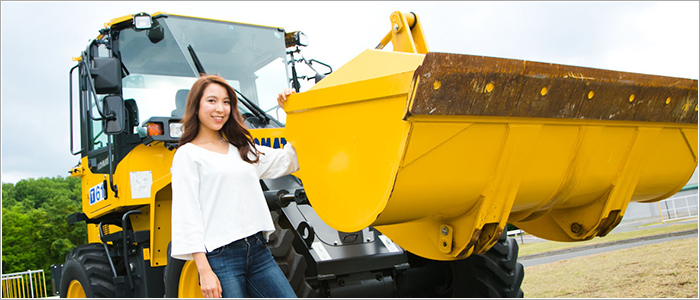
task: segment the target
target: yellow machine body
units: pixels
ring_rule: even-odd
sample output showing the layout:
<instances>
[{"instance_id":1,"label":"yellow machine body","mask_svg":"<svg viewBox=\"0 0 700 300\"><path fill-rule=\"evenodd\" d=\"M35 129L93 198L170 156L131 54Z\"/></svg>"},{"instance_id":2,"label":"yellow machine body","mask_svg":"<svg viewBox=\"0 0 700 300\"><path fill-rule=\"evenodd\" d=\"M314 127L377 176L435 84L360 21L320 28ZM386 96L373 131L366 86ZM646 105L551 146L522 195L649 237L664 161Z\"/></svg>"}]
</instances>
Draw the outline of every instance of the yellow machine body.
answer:
<instances>
[{"instance_id":1,"label":"yellow machine body","mask_svg":"<svg viewBox=\"0 0 700 300\"><path fill-rule=\"evenodd\" d=\"M296 147L306 192L314 209L325 222L340 231L353 232L372 225L411 253L434 260L454 260L486 251L498 240L508 222L531 234L554 241L579 241L605 235L620 222L630 201L645 202L659 201L676 193L687 183L697 165L698 128L697 123L697 80L664 77L498 58L428 52L426 47L395 43L395 52L367 50L304 93L292 95L284 109L288 112L285 138ZM378 48L387 44L391 31ZM408 43L426 43L422 38Z\"/></svg>"},{"instance_id":2,"label":"yellow machine body","mask_svg":"<svg viewBox=\"0 0 700 300\"><path fill-rule=\"evenodd\" d=\"M436 260L456 260L490 249L509 222L536 236L558 241L577 241L605 235L619 223L630 201L651 202L667 198L682 188L697 167L697 80L663 77L505 59L430 52L416 16L395 12L391 17L392 29L377 48L393 43L394 51L367 50L308 90L291 96L285 108L287 115L286 128L250 130L256 139L270 143L284 139L296 147L300 164L299 176L313 208L323 221L339 231L354 232L371 225L413 254ZM106 183L107 199L90 204L90 189L108 181L107 175L90 173L86 156L71 173L82 178L83 211L89 219L127 208L138 208L143 212L129 216L134 230L150 230L150 247L144 255L153 267L167 264L167 246L170 240L170 168L174 151L157 143L137 146L116 165L113 181L119 188L117 198ZM97 226L88 224L90 244L100 242ZM150 185L150 195L131 195Z\"/></svg>"}]
</instances>

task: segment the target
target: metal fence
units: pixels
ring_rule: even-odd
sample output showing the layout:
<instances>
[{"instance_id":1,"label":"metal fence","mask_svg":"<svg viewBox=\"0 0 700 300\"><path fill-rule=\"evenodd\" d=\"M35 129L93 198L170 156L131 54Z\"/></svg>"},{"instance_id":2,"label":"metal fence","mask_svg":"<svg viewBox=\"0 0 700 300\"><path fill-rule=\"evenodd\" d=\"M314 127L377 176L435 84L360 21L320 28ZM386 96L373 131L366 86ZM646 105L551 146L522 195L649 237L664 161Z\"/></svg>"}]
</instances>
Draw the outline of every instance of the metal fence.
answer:
<instances>
[{"instance_id":1,"label":"metal fence","mask_svg":"<svg viewBox=\"0 0 700 300\"><path fill-rule=\"evenodd\" d=\"M2 275L2 298L46 298L47 294L44 271L42 270L29 271Z\"/></svg>"},{"instance_id":2,"label":"metal fence","mask_svg":"<svg viewBox=\"0 0 700 300\"><path fill-rule=\"evenodd\" d=\"M687 196L674 197L658 202L660 214L663 222L696 217L698 216L698 194L685 195Z\"/></svg>"},{"instance_id":3,"label":"metal fence","mask_svg":"<svg viewBox=\"0 0 700 300\"><path fill-rule=\"evenodd\" d=\"M520 229L515 229L517 230L513 230L507 231L508 238L509 237L513 236L512 237L517 240L517 236L519 235L520 236L521 244L524 243L523 235L526 233L524 231Z\"/></svg>"}]
</instances>

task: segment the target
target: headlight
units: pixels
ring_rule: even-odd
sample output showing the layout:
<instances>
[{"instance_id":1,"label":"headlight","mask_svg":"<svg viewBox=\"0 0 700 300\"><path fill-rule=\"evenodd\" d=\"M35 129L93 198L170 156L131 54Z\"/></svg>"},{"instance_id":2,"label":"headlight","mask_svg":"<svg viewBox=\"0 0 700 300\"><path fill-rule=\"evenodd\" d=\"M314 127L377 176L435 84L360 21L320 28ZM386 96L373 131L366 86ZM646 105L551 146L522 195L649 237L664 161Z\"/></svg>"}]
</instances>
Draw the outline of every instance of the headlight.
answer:
<instances>
[{"instance_id":1,"label":"headlight","mask_svg":"<svg viewBox=\"0 0 700 300\"><path fill-rule=\"evenodd\" d=\"M181 137L183 133L182 126L184 124L180 123L169 123L170 135L171 138L179 138Z\"/></svg>"}]
</instances>

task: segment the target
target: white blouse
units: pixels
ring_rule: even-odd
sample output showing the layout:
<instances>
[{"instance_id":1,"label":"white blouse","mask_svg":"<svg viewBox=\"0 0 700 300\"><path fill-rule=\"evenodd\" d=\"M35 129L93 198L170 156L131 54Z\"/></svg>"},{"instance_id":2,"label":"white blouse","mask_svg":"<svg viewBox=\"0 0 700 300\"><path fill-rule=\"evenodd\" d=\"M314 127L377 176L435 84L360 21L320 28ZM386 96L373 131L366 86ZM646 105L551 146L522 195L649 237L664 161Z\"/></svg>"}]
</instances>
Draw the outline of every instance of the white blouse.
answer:
<instances>
[{"instance_id":1,"label":"white blouse","mask_svg":"<svg viewBox=\"0 0 700 300\"><path fill-rule=\"evenodd\" d=\"M251 164L242 160L236 147L229 144L228 154L223 154L205 149L188 142L177 149L174 155L171 171L172 179L172 233L171 256L176 259L193 260L192 253L210 251L261 231L265 233L266 239L275 229L258 179L265 178L275 178L290 174L299 168L295 150L291 144L286 144L283 150L262 146L255 146L262 153L258 163Z\"/></svg>"}]
</instances>

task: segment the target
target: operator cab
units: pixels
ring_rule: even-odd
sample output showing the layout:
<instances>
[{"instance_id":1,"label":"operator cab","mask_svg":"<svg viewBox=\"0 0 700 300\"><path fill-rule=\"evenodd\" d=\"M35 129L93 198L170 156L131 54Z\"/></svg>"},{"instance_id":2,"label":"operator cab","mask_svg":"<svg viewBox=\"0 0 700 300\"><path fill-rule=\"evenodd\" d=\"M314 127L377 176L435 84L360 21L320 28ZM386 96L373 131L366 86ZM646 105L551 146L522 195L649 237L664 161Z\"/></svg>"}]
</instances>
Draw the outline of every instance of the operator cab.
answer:
<instances>
[{"instance_id":1,"label":"operator cab","mask_svg":"<svg viewBox=\"0 0 700 300\"><path fill-rule=\"evenodd\" d=\"M92 173L111 173L118 162L139 144L164 143L170 150L175 147L181 134L180 128L189 89L202 73L220 75L237 91L238 107L249 129L283 127L286 115L276 103L277 93L289 87L289 77L284 29L158 13L153 16L141 13L136 15L113 20L87 48L76 67L79 71L82 143L79 153L87 157ZM106 99L110 99L112 105L107 105ZM114 161L106 163L109 157Z\"/></svg>"}]
</instances>

